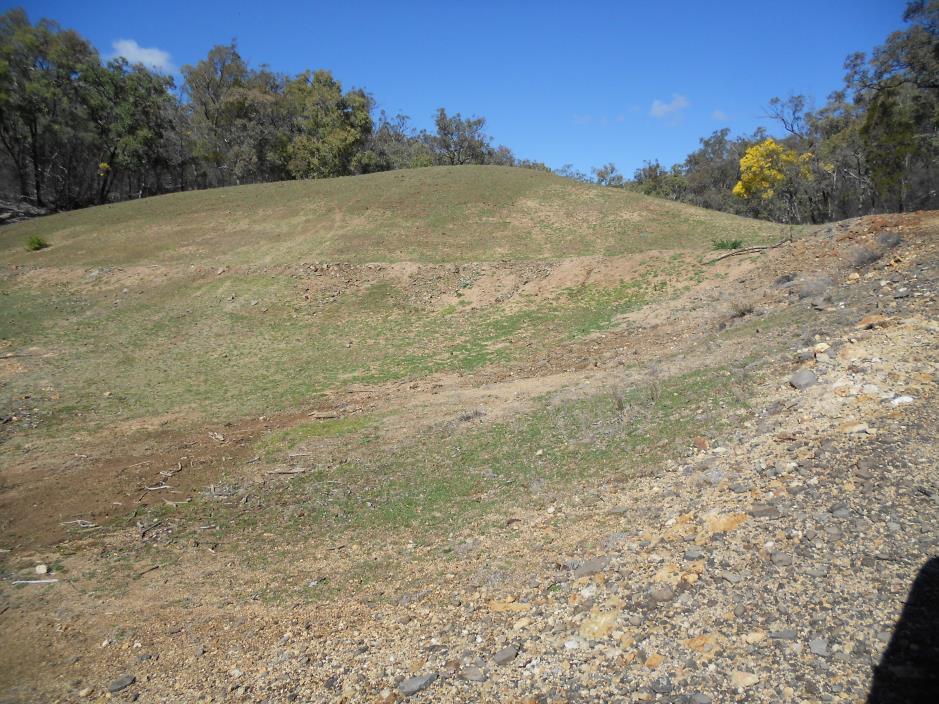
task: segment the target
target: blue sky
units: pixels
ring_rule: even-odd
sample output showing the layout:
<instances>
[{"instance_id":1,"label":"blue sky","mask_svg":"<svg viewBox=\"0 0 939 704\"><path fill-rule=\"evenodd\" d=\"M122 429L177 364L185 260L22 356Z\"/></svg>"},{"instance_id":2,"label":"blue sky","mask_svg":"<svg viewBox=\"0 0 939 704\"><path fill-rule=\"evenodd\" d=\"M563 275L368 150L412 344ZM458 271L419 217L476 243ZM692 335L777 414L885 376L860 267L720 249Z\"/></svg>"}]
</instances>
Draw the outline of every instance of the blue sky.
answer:
<instances>
[{"instance_id":1,"label":"blue sky","mask_svg":"<svg viewBox=\"0 0 939 704\"><path fill-rule=\"evenodd\" d=\"M33 20L46 16L85 35L106 57L115 54L115 41L123 52L175 67L201 59L212 45L237 39L241 54L252 65L265 63L276 70L294 74L306 68L329 68L345 86L366 87L388 113L405 112L420 127L429 127L436 107L486 117L493 141L511 146L519 156L541 160L554 167L570 162L582 170L613 160L627 176L647 158L671 165L697 146L698 139L725 125L740 133L768 123L761 115L770 97L802 92L819 103L841 84L843 59L852 51L868 51L902 24L903 0L791 0L785 3L724 1L620 2L390 2L164 1L159 3L59 0L0 4L4 8L23 5Z\"/></svg>"}]
</instances>

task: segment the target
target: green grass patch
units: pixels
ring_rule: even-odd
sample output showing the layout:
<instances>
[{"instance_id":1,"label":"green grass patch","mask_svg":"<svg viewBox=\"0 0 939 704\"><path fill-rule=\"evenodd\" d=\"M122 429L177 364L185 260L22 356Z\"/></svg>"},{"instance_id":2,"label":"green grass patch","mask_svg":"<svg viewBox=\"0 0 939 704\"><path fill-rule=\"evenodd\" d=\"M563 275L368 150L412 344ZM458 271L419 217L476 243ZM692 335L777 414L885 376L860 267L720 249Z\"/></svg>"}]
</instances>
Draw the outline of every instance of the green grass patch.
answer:
<instances>
[{"instance_id":1,"label":"green grass patch","mask_svg":"<svg viewBox=\"0 0 939 704\"><path fill-rule=\"evenodd\" d=\"M314 467L302 474L266 485L263 493L251 492L250 500L221 502L204 499L171 510L154 506L149 518L177 521L176 541L212 539L239 556L239 566L264 575L279 558L274 548L310 540L349 545L382 532L407 537L417 543L460 530L472 523L483 526L513 506L547 507L569 494L571 487L636 479L656 470L662 462L689 447L693 436L703 434L718 442L737 427L743 378L736 380L725 368L709 368L669 378L647 379L638 386L620 385L575 400L553 395L542 398L534 410L505 421L462 427L460 419L443 420L436 428L388 445L372 441L366 417L307 423L274 434L264 442L265 452L277 454L310 437L342 437L344 462L338 465ZM340 595L349 583L359 585L380 579L383 567L364 556L345 575L309 586L304 575L267 587L263 598L276 602L288 597L314 601ZM151 562L159 561L161 551L172 554L172 546L152 546ZM210 534L190 527L216 524Z\"/></svg>"},{"instance_id":2,"label":"green grass patch","mask_svg":"<svg viewBox=\"0 0 939 704\"><path fill-rule=\"evenodd\" d=\"M264 530L288 534L295 530L307 535L342 533L349 540L356 530L453 530L499 507L519 501L537 502L539 495L530 493L533 482L542 484L543 501L572 483L598 479L628 479L653 470L663 458L689 445L692 437L704 433L713 439L735 428L729 412L742 406L725 369L707 369L631 388L610 389L576 401L543 398L538 409L515 419L456 432L451 423L395 446L383 449L349 433L344 441L350 461L334 469L302 474L281 484L267 502L283 508L281 524L273 527L265 519ZM199 519L232 527L245 525L234 518L214 515Z\"/></svg>"},{"instance_id":3,"label":"green grass patch","mask_svg":"<svg viewBox=\"0 0 939 704\"><path fill-rule=\"evenodd\" d=\"M622 314L642 305L646 294L643 282L626 283L610 288L587 286L567 291L550 300L531 299L514 308L450 309L433 314L407 305L403 290L382 282L321 307L302 300L302 289L288 276L171 277L138 291L53 288L9 285L0 291L0 337L23 347L35 346L49 353L36 356L0 390L0 400L8 405L29 394L40 425L17 438L17 442L73 443L76 432L95 432L120 421L167 415L163 429L183 428L209 419L224 421L294 409L317 395L350 383L378 383L449 371L470 372L490 364L506 363L607 328Z\"/></svg>"},{"instance_id":4,"label":"green grass patch","mask_svg":"<svg viewBox=\"0 0 939 704\"><path fill-rule=\"evenodd\" d=\"M42 237L37 235L33 235L27 239L25 246L26 250L32 252L38 251L50 247L49 243Z\"/></svg>"},{"instance_id":5,"label":"green grass patch","mask_svg":"<svg viewBox=\"0 0 939 704\"><path fill-rule=\"evenodd\" d=\"M351 416L345 418L314 420L302 422L285 429L272 432L256 445L259 451L270 460L307 441L318 438L331 437L340 437L358 432L369 425L370 419L364 416Z\"/></svg>"}]
</instances>

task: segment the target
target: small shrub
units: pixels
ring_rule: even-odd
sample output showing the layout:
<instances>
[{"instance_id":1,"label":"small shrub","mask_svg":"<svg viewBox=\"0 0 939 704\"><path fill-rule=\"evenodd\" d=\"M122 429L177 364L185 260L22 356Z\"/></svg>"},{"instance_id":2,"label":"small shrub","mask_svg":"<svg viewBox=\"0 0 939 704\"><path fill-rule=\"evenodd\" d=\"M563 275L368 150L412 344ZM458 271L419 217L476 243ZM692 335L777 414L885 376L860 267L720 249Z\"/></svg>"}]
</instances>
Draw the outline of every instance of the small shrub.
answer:
<instances>
[{"instance_id":1,"label":"small shrub","mask_svg":"<svg viewBox=\"0 0 939 704\"><path fill-rule=\"evenodd\" d=\"M620 414L625 413L628 405L625 396L620 392L615 392L613 395L613 401L614 411Z\"/></svg>"},{"instance_id":2,"label":"small shrub","mask_svg":"<svg viewBox=\"0 0 939 704\"><path fill-rule=\"evenodd\" d=\"M882 232L877 236L877 241L880 246L886 249L890 249L897 246L902 242L901 238L897 233L891 232Z\"/></svg>"},{"instance_id":3,"label":"small shrub","mask_svg":"<svg viewBox=\"0 0 939 704\"><path fill-rule=\"evenodd\" d=\"M484 417L486 413L480 409L477 408L467 412L461 413L457 418L462 422L469 422L478 418Z\"/></svg>"},{"instance_id":4,"label":"small shrub","mask_svg":"<svg viewBox=\"0 0 939 704\"><path fill-rule=\"evenodd\" d=\"M743 240L739 239L722 239L718 240L714 240L712 244L715 250L736 250L743 247Z\"/></svg>"},{"instance_id":5,"label":"small shrub","mask_svg":"<svg viewBox=\"0 0 939 704\"><path fill-rule=\"evenodd\" d=\"M827 297L834 283L831 277L825 274L806 275L796 283L796 292L800 300L801 299L820 297Z\"/></svg>"},{"instance_id":6,"label":"small shrub","mask_svg":"<svg viewBox=\"0 0 939 704\"><path fill-rule=\"evenodd\" d=\"M29 251L38 251L46 248L50 246L48 242L39 236L31 236L26 243L26 249Z\"/></svg>"},{"instance_id":7,"label":"small shrub","mask_svg":"<svg viewBox=\"0 0 939 704\"><path fill-rule=\"evenodd\" d=\"M849 251L848 260L854 268L861 268L875 262L881 258L882 254L869 248L863 246L859 246Z\"/></svg>"},{"instance_id":8,"label":"small shrub","mask_svg":"<svg viewBox=\"0 0 939 704\"><path fill-rule=\"evenodd\" d=\"M747 301L734 301L731 306L731 313L733 318L742 318L754 312L755 308L754 303Z\"/></svg>"}]
</instances>

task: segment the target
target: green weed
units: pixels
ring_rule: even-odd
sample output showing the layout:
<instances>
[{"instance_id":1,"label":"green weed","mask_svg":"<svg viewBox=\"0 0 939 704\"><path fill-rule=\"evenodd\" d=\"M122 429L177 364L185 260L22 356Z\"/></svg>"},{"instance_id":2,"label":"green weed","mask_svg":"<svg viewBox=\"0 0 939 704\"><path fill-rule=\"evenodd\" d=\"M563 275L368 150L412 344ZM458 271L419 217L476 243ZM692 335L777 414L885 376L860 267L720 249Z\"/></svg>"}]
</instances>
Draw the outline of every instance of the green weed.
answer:
<instances>
[{"instance_id":1,"label":"green weed","mask_svg":"<svg viewBox=\"0 0 939 704\"><path fill-rule=\"evenodd\" d=\"M26 250L32 252L41 250L49 247L49 244L42 236L34 235L29 237L25 246Z\"/></svg>"}]
</instances>

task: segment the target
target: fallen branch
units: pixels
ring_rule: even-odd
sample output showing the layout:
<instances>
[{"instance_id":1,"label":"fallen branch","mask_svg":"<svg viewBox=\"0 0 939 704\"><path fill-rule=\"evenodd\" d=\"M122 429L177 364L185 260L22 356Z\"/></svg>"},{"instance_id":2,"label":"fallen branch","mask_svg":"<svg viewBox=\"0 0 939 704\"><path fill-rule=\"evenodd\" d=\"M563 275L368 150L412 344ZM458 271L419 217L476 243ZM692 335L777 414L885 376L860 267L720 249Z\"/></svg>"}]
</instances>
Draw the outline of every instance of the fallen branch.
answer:
<instances>
[{"instance_id":1,"label":"fallen branch","mask_svg":"<svg viewBox=\"0 0 939 704\"><path fill-rule=\"evenodd\" d=\"M45 584L56 583L60 581L57 579L40 579L38 580L13 580L12 584Z\"/></svg>"},{"instance_id":2,"label":"fallen branch","mask_svg":"<svg viewBox=\"0 0 939 704\"><path fill-rule=\"evenodd\" d=\"M793 241L791 236L775 244L771 245L754 246L750 247L733 250L714 259L705 262L705 264L712 264L727 258L734 256L771 250Z\"/></svg>"},{"instance_id":3,"label":"fallen branch","mask_svg":"<svg viewBox=\"0 0 939 704\"><path fill-rule=\"evenodd\" d=\"M176 474L182 471L182 465L179 461L175 470L164 470L160 471L160 475L166 477L171 477Z\"/></svg>"},{"instance_id":4,"label":"fallen branch","mask_svg":"<svg viewBox=\"0 0 939 704\"><path fill-rule=\"evenodd\" d=\"M86 529L91 528L98 527L95 523L82 519L77 519L69 521L59 523L64 526L67 525L76 524L80 528Z\"/></svg>"},{"instance_id":5,"label":"fallen branch","mask_svg":"<svg viewBox=\"0 0 939 704\"><path fill-rule=\"evenodd\" d=\"M303 473L308 470L305 468L294 468L296 469L274 470L269 471L265 474L272 475L295 475Z\"/></svg>"},{"instance_id":6,"label":"fallen branch","mask_svg":"<svg viewBox=\"0 0 939 704\"><path fill-rule=\"evenodd\" d=\"M150 567L136 574L134 578L137 579L149 573L162 567L158 564Z\"/></svg>"}]
</instances>

